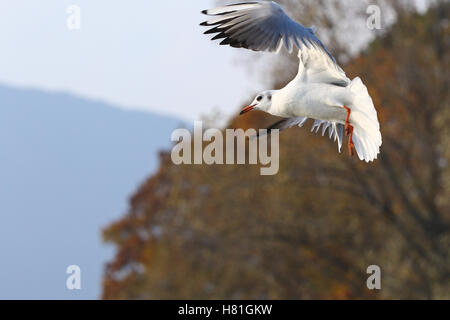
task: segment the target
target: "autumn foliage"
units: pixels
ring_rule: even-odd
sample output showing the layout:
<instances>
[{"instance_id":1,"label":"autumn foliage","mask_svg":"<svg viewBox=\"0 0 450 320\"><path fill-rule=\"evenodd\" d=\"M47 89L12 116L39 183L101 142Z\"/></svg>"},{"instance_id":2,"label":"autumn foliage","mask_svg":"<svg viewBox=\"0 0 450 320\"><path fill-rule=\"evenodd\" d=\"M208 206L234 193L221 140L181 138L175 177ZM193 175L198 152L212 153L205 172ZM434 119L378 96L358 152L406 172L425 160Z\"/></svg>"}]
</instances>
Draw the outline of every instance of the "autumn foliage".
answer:
<instances>
[{"instance_id":1,"label":"autumn foliage","mask_svg":"<svg viewBox=\"0 0 450 320\"><path fill-rule=\"evenodd\" d=\"M410 298L417 299L450 298L450 161L449 101L450 5L443 1L423 15L407 12L400 14L391 30L373 42L366 51L344 67L349 77L360 76L367 85L377 107L383 135L382 153L376 163L368 164L338 153L336 144L303 128L292 128L280 135L280 172L274 176L260 176L257 166L198 165L176 166L172 164L169 153L160 153L160 169L143 184L131 198L127 214L104 230L104 239L117 247L116 257L106 266L103 285L103 297L107 299L175 299L179 298L306 299L387 299ZM263 128L277 119L255 112L232 120L228 127ZM366 268L374 263L382 268L382 291L369 291L366 286ZM279 75L273 79L275 86L280 86L290 79Z\"/></svg>"}]
</instances>

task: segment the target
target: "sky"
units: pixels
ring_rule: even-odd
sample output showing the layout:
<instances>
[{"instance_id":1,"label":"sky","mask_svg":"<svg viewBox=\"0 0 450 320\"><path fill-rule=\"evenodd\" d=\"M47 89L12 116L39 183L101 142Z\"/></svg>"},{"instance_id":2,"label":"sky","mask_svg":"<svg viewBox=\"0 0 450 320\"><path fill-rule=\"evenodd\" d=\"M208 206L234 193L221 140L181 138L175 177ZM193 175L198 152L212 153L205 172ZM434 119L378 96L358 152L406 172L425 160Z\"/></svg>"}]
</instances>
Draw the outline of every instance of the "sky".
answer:
<instances>
[{"instance_id":1,"label":"sky","mask_svg":"<svg viewBox=\"0 0 450 320\"><path fill-rule=\"evenodd\" d=\"M226 114L234 113L245 100L252 100L252 96L261 85L251 79L247 69L238 63L236 50L218 45L201 33L205 30L198 24L206 19L199 11L214 6L214 1L206 0L186 1L182 0L162 1L134 0L130 2L101 0L42 0L38 1L17 0L13 1L1 1L0 37L1 41L0 60L0 82L10 85L68 92L90 98L98 99L125 107L156 111L188 119L196 119L217 109ZM77 5L81 10L81 30L69 30L66 23L70 15L66 11L70 5Z\"/></svg>"},{"instance_id":2,"label":"sky","mask_svg":"<svg viewBox=\"0 0 450 320\"><path fill-rule=\"evenodd\" d=\"M190 1L180 0L160 1L138 0L129 1L87 0L15 0L0 2L1 17L0 22L0 83L17 86L62 91L119 105L123 107L160 112L190 120L199 119L201 115L208 115L218 110L225 115L232 115L244 103L253 100L253 96L259 91L266 90L261 81L244 66L243 62L256 56L246 50L220 46L215 42L209 41L210 36L202 35L204 29L198 25L207 18L199 12L204 9L216 6L215 0L200 0ZM80 7L81 30L69 30L66 23L70 16L66 11L71 4ZM422 8L426 0L415 0Z\"/></svg>"}]
</instances>

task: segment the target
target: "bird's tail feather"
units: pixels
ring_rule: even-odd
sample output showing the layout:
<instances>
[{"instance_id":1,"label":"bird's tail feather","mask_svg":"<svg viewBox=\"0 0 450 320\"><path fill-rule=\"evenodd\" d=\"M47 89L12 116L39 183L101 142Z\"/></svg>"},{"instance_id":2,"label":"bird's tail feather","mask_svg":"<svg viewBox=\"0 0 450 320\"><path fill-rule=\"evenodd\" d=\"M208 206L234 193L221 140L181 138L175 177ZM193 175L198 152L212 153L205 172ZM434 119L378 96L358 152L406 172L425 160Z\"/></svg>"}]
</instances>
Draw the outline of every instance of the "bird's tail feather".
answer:
<instances>
[{"instance_id":1,"label":"bird's tail feather","mask_svg":"<svg viewBox=\"0 0 450 320\"><path fill-rule=\"evenodd\" d=\"M348 88L353 93L354 97L351 108L350 123L354 128L353 135L353 141L359 158L368 162L375 160L380 152L380 148L382 143L382 138L376 110L366 87L358 76L357 78L353 79Z\"/></svg>"}]
</instances>

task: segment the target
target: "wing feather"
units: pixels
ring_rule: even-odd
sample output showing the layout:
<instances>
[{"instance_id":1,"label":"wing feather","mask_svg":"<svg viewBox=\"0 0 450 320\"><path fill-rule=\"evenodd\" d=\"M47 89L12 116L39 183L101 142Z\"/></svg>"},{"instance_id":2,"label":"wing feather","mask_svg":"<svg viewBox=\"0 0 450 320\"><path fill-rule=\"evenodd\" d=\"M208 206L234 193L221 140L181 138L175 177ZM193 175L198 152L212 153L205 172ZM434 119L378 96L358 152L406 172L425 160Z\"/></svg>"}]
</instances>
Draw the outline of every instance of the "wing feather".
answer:
<instances>
[{"instance_id":1,"label":"wing feather","mask_svg":"<svg viewBox=\"0 0 450 320\"><path fill-rule=\"evenodd\" d=\"M277 52L282 45L286 48L288 52L292 52L295 46L299 49L299 71L297 76L304 82L327 83L344 87L349 85L350 81L346 76L344 71L338 66L334 57L329 53L324 45L316 36L313 28L307 28L291 19L282 9L279 5L272 1L250 2L230 5L203 11L206 15L214 16L209 20L200 24L204 26L214 26L204 34L216 34L211 40L223 39L220 44L240 48L245 48L257 51L264 51Z\"/></svg>"},{"instance_id":2,"label":"wing feather","mask_svg":"<svg viewBox=\"0 0 450 320\"><path fill-rule=\"evenodd\" d=\"M301 50L301 43L308 48L313 47L325 53L335 64L335 59L327 50L321 41L316 37L312 28L308 28L293 20L288 16L278 4L272 1L266 1L262 2L249 2L230 5L203 11L204 14L214 16L211 20L201 23L202 26L217 26L209 30L205 33L221 33L221 36L226 36L225 40L220 44L233 44L236 46L258 51L276 51L278 48L278 41L277 36L282 38L283 43L287 50L291 53L294 46ZM262 31L264 37L257 37Z\"/></svg>"},{"instance_id":3,"label":"wing feather","mask_svg":"<svg viewBox=\"0 0 450 320\"><path fill-rule=\"evenodd\" d=\"M322 125L322 135L323 137L327 129L329 130L329 138L337 142L339 152L341 152L343 141L344 129L344 125L335 122L331 122L319 120L315 120L313 125L311 131L312 132L318 133ZM268 127L264 134L258 133L254 138L265 136L266 134L270 135L272 129L276 129L280 130L280 132L292 127L296 126L303 127L308 119L307 117L298 117L296 118L286 118L279 121Z\"/></svg>"},{"instance_id":4,"label":"wing feather","mask_svg":"<svg viewBox=\"0 0 450 320\"><path fill-rule=\"evenodd\" d=\"M303 82L314 83L325 83L345 87L349 85L351 81L340 67L319 51L314 49L306 49L305 47L301 50L299 50L298 56L300 61L299 64L299 68L297 77Z\"/></svg>"}]
</instances>

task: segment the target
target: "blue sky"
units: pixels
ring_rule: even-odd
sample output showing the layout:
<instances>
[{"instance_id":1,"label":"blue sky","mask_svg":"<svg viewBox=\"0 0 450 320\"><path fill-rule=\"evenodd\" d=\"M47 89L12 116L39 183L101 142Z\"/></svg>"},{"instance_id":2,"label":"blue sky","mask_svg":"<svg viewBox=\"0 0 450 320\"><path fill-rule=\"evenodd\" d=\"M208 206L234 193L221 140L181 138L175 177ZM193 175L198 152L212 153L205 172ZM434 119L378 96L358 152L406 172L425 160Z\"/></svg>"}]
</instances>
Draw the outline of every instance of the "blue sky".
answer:
<instances>
[{"instance_id":1,"label":"blue sky","mask_svg":"<svg viewBox=\"0 0 450 320\"><path fill-rule=\"evenodd\" d=\"M135 0L130 2L99 0L42 0L38 1L17 0L0 2L1 17L0 22L0 38L2 42L0 53L0 82L13 85L66 91L86 97L100 99L127 107L151 110L175 115L189 119L195 119L216 107L226 114L236 111L239 104L251 99L256 90L262 89L261 85L252 80L247 69L238 63L240 55L252 55L243 50L239 51L219 46L201 33L202 29L198 24L205 19L199 11L214 5L214 1L206 0L186 1L182 0L162 1ZM81 8L81 30L69 31L66 25L67 17L66 8L73 3Z\"/></svg>"},{"instance_id":2,"label":"blue sky","mask_svg":"<svg viewBox=\"0 0 450 320\"><path fill-rule=\"evenodd\" d=\"M216 5L215 0L199 0L191 1L179 0L161 1L139 0L128 1L88 0L16 0L0 2L0 37L1 41L0 60L0 82L13 85L66 91L87 97L104 100L124 107L157 111L193 120L216 109L227 115L236 111L240 104L251 101L256 92L266 89L242 63L247 57L254 57L253 53L220 46L202 34L203 30L198 24L206 18L199 11ZM68 16L66 9L73 4L81 7L81 30L69 31L66 24ZM414 0L422 8L427 0Z\"/></svg>"}]
</instances>

